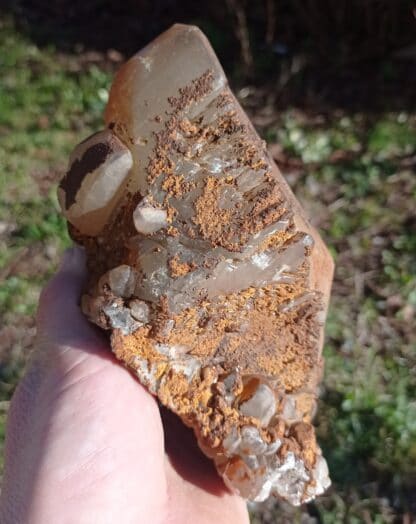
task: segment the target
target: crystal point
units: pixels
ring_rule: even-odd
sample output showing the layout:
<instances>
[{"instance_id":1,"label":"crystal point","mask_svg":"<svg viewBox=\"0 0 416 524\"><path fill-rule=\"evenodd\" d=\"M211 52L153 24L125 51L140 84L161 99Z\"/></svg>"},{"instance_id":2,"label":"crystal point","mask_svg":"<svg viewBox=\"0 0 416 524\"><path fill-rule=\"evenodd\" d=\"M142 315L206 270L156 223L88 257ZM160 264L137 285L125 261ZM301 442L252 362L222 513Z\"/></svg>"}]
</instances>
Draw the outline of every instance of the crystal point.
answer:
<instances>
[{"instance_id":1,"label":"crystal point","mask_svg":"<svg viewBox=\"0 0 416 524\"><path fill-rule=\"evenodd\" d=\"M228 487L250 500L263 500L272 494L298 506L322 493L330 484L326 463L317 444L311 420L315 411L317 388L321 376L323 329L333 272L333 261L320 237L307 220L304 213L227 84L226 76L206 38L197 27L175 25L123 65L113 83L105 115L107 130L76 148L69 171L60 187L60 201L73 238L86 247L90 271L88 286L82 300L83 311L94 323L111 331L112 348L117 357L133 370L144 385L194 430L201 448L214 462ZM102 153L99 161L91 162L91 148Z\"/></svg>"}]
</instances>

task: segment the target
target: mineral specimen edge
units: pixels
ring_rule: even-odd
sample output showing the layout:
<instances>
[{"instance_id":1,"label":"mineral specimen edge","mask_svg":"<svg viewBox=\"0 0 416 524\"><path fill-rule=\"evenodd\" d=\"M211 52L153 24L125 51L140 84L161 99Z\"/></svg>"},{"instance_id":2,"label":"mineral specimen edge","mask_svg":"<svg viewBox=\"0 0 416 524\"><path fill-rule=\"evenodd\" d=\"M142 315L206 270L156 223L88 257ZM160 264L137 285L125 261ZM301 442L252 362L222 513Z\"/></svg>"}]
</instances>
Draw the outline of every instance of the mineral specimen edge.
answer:
<instances>
[{"instance_id":1,"label":"mineral specimen edge","mask_svg":"<svg viewBox=\"0 0 416 524\"><path fill-rule=\"evenodd\" d=\"M272 494L295 505L312 500L330 485L327 466L316 440L312 424L322 366L323 330L333 272L333 261L317 232L310 226L301 208L230 89L220 65L205 36L194 26L174 25L122 66L113 83L105 115L107 128L80 143L71 155L69 168L58 189L58 197L73 239L86 248L90 281L82 298L82 309L92 322L111 332L111 346L116 356L136 373L142 384L195 431L201 450L212 459L228 487L248 500L262 501Z\"/></svg>"}]
</instances>

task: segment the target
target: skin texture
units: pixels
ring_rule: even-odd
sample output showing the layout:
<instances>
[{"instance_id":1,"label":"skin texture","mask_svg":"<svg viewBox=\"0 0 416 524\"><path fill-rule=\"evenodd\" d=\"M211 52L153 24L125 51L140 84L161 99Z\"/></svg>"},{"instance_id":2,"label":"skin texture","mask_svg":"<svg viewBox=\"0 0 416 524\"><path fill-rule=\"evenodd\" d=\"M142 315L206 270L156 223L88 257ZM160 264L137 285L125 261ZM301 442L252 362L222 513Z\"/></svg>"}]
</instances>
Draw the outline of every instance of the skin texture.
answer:
<instances>
[{"instance_id":1,"label":"skin texture","mask_svg":"<svg viewBox=\"0 0 416 524\"><path fill-rule=\"evenodd\" d=\"M5 467L0 504L0 523L5 524L114 524L149 524L247 524L249 520L244 500L228 492L212 465L197 448L192 434L172 414L160 411L156 401L127 370L114 360L104 335L87 322L79 309L78 302L85 276L83 252L75 247L66 253L59 271L43 291L40 301L37 322L38 329L37 342L26 372L11 402L6 437Z\"/></svg>"}]
</instances>

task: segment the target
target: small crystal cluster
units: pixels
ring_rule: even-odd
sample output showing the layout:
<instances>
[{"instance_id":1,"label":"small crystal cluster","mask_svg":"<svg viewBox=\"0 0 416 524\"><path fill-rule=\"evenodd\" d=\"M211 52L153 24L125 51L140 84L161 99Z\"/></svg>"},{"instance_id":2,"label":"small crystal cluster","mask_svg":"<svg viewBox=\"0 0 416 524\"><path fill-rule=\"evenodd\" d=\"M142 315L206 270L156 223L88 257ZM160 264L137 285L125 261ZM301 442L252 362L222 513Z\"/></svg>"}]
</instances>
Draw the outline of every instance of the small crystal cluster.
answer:
<instances>
[{"instance_id":1,"label":"small crystal cluster","mask_svg":"<svg viewBox=\"0 0 416 524\"><path fill-rule=\"evenodd\" d=\"M78 145L71 157L69 170L59 186L58 197L73 238L87 249L89 282L82 300L82 311L96 324L111 331L111 345L115 355L135 372L142 383L194 430L201 448L214 462L228 487L248 499L261 502L271 494L298 505L322 493L330 485L326 463L318 446L311 420L315 411L317 388L322 368L321 352L323 329L333 271L332 260L317 232L313 229L228 86L226 78L207 40L196 27L176 25L127 62L114 80L105 116L107 128Z\"/></svg>"}]
</instances>

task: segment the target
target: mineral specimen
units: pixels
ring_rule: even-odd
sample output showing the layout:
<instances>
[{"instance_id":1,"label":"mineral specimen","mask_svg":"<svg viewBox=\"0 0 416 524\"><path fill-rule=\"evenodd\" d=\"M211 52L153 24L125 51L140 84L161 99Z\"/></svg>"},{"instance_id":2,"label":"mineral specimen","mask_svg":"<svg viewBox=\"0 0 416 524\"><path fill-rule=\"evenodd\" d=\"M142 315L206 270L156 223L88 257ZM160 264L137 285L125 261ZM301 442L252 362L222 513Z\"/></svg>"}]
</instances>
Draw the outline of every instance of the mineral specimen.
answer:
<instances>
[{"instance_id":1,"label":"mineral specimen","mask_svg":"<svg viewBox=\"0 0 416 524\"><path fill-rule=\"evenodd\" d=\"M113 353L135 372L144 385L194 430L202 451L213 460L228 487L248 499L260 502L272 494L297 505L312 499L329 487L328 470L311 425L322 367L321 349L324 323L334 265L324 243L306 219L303 212L226 83L226 78L205 36L195 27L175 25L127 62L114 79L105 116L107 129L90 137L75 148L68 172L59 187L59 199L73 239L86 247L90 279L81 307L90 320L110 332Z\"/></svg>"}]
</instances>

